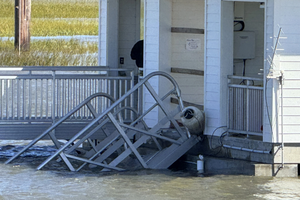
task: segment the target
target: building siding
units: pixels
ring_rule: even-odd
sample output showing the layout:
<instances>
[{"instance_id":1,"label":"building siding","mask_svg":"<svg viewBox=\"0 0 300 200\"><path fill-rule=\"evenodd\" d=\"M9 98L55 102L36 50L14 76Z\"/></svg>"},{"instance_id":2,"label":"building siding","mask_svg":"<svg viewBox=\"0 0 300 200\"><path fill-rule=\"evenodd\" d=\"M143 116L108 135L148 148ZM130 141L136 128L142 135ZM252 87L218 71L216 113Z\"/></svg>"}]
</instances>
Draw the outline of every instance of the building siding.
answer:
<instances>
[{"instance_id":1,"label":"building siding","mask_svg":"<svg viewBox=\"0 0 300 200\"><path fill-rule=\"evenodd\" d=\"M172 67L203 70L204 62L204 58L203 54L204 48L204 35L195 34L171 33L171 27L204 28L204 0L199 1L191 0L180 0L150 1L145 0L145 57L145 63L144 74L146 75L154 71L163 71L170 73ZM203 104L204 86L204 77L192 75L171 73L179 85L182 93L183 100L194 103ZM149 82L161 96L170 90L171 86L165 78L154 78ZM185 47L187 39L191 39L201 39L201 49L196 51L187 51ZM148 118L152 123L164 116L158 109L146 116L146 123ZM153 104L153 100L147 100L145 92L144 97L145 104L149 105ZM174 105L170 105L168 109L173 109Z\"/></svg>"},{"instance_id":2,"label":"building siding","mask_svg":"<svg viewBox=\"0 0 300 200\"><path fill-rule=\"evenodd\" d=\"M204 70L204 34L180 33L171 33L172 39L172 45L171 50L172 54L171 61L171 67L178 68L193 69L200 70ZM204 0L172 0L172 27L192 28L199 29L204 29ZM182 97L185 101L197 104L203 105L204 101L204 77L196 75L186 74L170 73L175 78L181 89L182 93ZM187 39L195 39L200 40L200 46L198 50L187 50L186 45Z\"/></svg>"},{"instance_id":3,"label":"building siding","mask_svg":"<svg viewBox=\"0 0 300 200\"><path fill-rule=\"evenodd\" d=\"M276 39L280 26L282 29L281 37L279 41L278 49L275 54L273 70L278 73L282 70L284 79L283 84L283 94L281 95L281 89L278 81L274 78L267 86L266 99L270 106L272 102L271 111L265 113L264 141L276 143L282 142L282 127L283 129L283 138L285 143L300 143L299 133L300 127L299 123L300 119L300 72L299 66L300 64L300 52L299 48L300 42L299 34L300 28L300 23L298 19L300 16L299 12L300 6L300 2L293 0L288 2L283 0L277 0L275 1L268 1L268 12L266 17L267 21L267 26L266 28L267 32L266 43L267 47L266 54L268 56L272 56L273 52L270 47L275 46ZM274 129L265 131L266 128L270 127L268 118L268 113L272 118L271 122ZM269 68L268 63L266 63L266 70ZM283 103L281 106L281 98L283 98ZM282 109L284 113L280 113ZM281 122L283 119L283 125Z\"/></svg>"},{"instance_id":4,"label":"building siding","mask_svg":"<svg viewBox=\"0 0 300 200\"><path fill-rule=\"evenodd\" d=\"M280 94L279 98L283 97L283 125L284 141L292 143L300 142L300 137L299 139L300 131L300 101L300 68L299 70L300 62L300 55L280 55L280 69L283 70L284 79L283 90L283 95ZM281 130L281 120L277 120L279 121L279 130ZM279 113L278 119L281 119L282 113ZM281 132L277 135L280 135L282 131L278 131ZM297 40L293 40L296 42L297 44ZM287 35L287 40L289 38ZM280 107L281 109L281 104Z\"/></svg>"}]
</instances>

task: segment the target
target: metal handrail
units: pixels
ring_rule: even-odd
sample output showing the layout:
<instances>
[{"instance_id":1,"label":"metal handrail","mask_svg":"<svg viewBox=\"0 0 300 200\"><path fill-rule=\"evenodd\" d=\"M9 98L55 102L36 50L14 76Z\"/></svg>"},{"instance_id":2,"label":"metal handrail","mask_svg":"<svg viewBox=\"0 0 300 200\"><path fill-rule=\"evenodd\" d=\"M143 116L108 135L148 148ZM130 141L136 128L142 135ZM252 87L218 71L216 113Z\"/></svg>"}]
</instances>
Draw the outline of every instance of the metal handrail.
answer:
<instances>
[{"instance_id":1,"label":"metal handrail","mask_svg":"<svg viewBox=\"0 0 300 200\"><path fill-rule=\"evenodd\" d=\"M152 89L148 82L149 79L155 76L163 76L169 80L173 84L174 88L169 91L167 95L173 94L177 96L180 106L179 106L181 111L184 107L183 106L183 102L180 95L181 93L177 83L170 75L164 72L153 72L147 76L138 83L124 95L117 100L108 108L100 114L96 114L90 105L90 101L94 98L98 96L104 96L108 98L112 101L114 101L112 97L106 94L100 93L93 95L85 100L77 106L69 113L45 131L39 136L28 144L28 145L15 155L4 163L9 163L20 155L36 143L47 135L49 135L53 142L55 143L58 150L38 167L37 169L40 169L44 166L50 161L57 156L60 155L67 165L71 171L75 170L67 158L71 156L62 152L78 139L83 136L85 138L90 136L94 133L100 128L109 120L114 124L119 133L123 138L129 146L132 151L138 158L142 165L147 169L147 164L143 161L139 154L136 150L133 145L125 134L123 128L128 129L134 130L144 134L150 137L159 138L170 142L176 145L181 145L183 138L188 139L187 135L185 135L181 129L172 117L171 114L166 113L164 106L162 104L162 99L167 98L166 95L162 98L158 99L157 94L154 94ZM123 124L122 120L116 121L115 117L112 113L118 114L120 112L113 112L119 109L122 102L140 88L145 86L146 87L153 97L153 98L157 100L157 106L160 106L165 113L167 118L172 122L177 130L181 135L181 139L177 140L174 140L167 137L156 134L157 129L160 125L151 132L146 132L142 130L136 129L130 126ZM93 114L95 118L86 126L69 140L64 145L60 146L57 141L55 137L51 132L81 108L85 105L88 107ZM88 163L93 163L89 159L84 161ZM134 125L137 121L133 121L130 125ZM145 116L147 111L140 116ZM138 119L143 119L140 117L138 117ZM90 129L94 127L93 130ZM86 134L89 130L90 132ZM153 109L154 107L149 108ZM97 125L96 127L93 126Z\"/></svg>"},{"instance_id":2,"label":"metal handrail","mask_svg":"<svg viewBox=\"0 0 300 200\"><path fill-rule=\"evenodd\" d=\"M19 152L11 158L5 162L7 164L19 156L23 153L28 149L38 142L38 141L42 139L47 135L51 133L51 132L65 121L84 106L87 105L88 109L90 109L94 116L94 117L98 117L95 114L94 109L93 111L89 105L88 107L88 102L89 104L91 100L97 97L105 97L113 102L115 102L115 99L111 96L107 94L103 93L97 93L95 94L94 94L89 97L82 102L73 109L66 115L46 130L43 133L33 140L27 145ZM54 141L53 141L54 143L56 142Z\"/></svg>"},{"instance_id":3,"label":"metal handrail","mask_svg":"<svg viewBox=\"0 0 300 200\"><path fill-rule=\"evenodd\" d=\"M46 161L45 161L37 168L38 170L44 167L47 163L60 154L70 145L81 136L86 132L93 126L106 116L108 116L112 121L112 117L113 117L111 113L114 109L118 107L120 103L124 100L134 92L140 87L142 87L147 83L149 79L155 76L163 76L169 80L173 85L174 89L172 90L177 97L178 97L179 103L181 110L184 108L182 99L181 98L181 92L178 85L173 77L172 77L168 74L164 72L152 72L143 79L138 83L124 95L119 99L114 102L111 106L102 113L89 124L79 132L72 138L57 150L52 156L48 157ZM180 132L182 132L180 128L174 120L173 123L176 129ZM161 137L158 135L152 135L150 136L157 137ZM172 141L176 143L178 142L176 141ZM184 137L183 134L182 137Z\"/></svg>"},{"instance_id":4,"label":"metal handrail","mask_svg":"<svg viewBox=\"0 0 300 200\"><path fill-rule=\"evenodd\" d=\"M228 78L228 113L229 115L227 124L228 126L229 132L249 135L262 136L262 132L261 128L263 124L263 86L249 85L253 81L257 81L261 82L264 80L260 78L247 77L241 76L233 76L229 75ZM232 80L242 80L246 84L231 83Z\"/></svg>"},{"instance_id":5,"label":"metal handrail","mask_svg":"<svg viewBox=\"0 0 300 200\"><path fill-rule=\"evenodd\" d=\"M76 105L84 99L94 93L101 92L108 93L117 99L129 90L134 84L134 69L118 68L114 69L100 66L94 67L86 66L56 67L39 66L35 67L27 66L25 67L10 67L0 68L0 114L1 124L13 122L49 122L50 119L54 122L72 109ZM135 106L133 96L127 101L127 105ZM88 118L89 113L83 112L83 118ZM118 76L117 72L126 72L124 76Z\"/></svg>"},{"instance_id":6,"label":"metal handrail","mask_svg":"<svg viewBox=\"0 0 300 200\"><path fill-rule=\"evenodd\" d=\"M107 66L25 66L21 67L0 67L0 71L131 71L134 69L130 68L111 68Z\"/></svg>"},{"instance_id":7,"label":"metal handrail","mask_svg":"<svg viewBox=\"0 0 300 200\"><path fill-rule=\"evenodd\" d=\"M242 76L228 75L228 77L227 75L228 79L237 79L248 80L253 81L251 80L256 81L263 81L263 78L259 78L251 77Z\"/></svg>"}]
</instances>

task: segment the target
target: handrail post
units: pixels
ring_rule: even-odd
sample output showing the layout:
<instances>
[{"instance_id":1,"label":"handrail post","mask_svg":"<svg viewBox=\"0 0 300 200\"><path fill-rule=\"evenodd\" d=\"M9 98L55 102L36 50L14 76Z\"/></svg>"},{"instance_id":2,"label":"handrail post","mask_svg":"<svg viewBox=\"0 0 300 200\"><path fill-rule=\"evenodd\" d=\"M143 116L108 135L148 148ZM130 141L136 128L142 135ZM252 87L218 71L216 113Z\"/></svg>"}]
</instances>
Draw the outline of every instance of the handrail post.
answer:
<instances>
[{"instance_id":1,"label":"handrail post","mask_svg":"<svg viewBox=\"0 0 300 200\"><path fill-rule=\"evenodd\" d=\"M132 107L136 109L137 109L137 106L136 108L134 103L136 94L137 93L133 93L130 98L130 107ZM131 78L130 89L134 87L135 78L134 73L132 70L130 73ZM130 119L134 119L134 113L130 112Z\"/></svg>"},{"instance_id":2,"label":"handrail post","mask_svg":"<svg viewBox=\"0 0 300 200\"><path fill-rule=\"evenodd\" d=\"M228 92L227 93L228 97L227 98L227 113L228 111L227 116L227 128L230 129L231 125L231 119L230 104L230 92L231 88L229 86L230 82L231 84L231 80L229 77L227 81L228 82L227 85Z\"/></svg>"},{"instance_id":3,"label":"handrail post","mask_svg":"<svg viewBox=\"0 0 300 200\"><path fill-rule=\"evenodd\" d=\"M32 109L31 107L32 103L31 88L32 87L31 80L33 79L29 79L28 87L29 87L28 93L29 91L28 96L29 100L28 113L28 118L30 121L31 117L31 113ZM32 71L30 69L29 74L30 75L32 75Z\"/></svg>"},{"instance_id":4,"label":"handrail post","mask_svg":"<svg viewBox=\"0 0 300 200\"><path fill-rule=\"evenodd\" d=\"M249 85L250 81L248 80L245 82L247 83L246 86L247 84L246 91L246 132L248 133L249 131L249 123L250 117L249 119L249 114L250 108L249 110L250 102L249 104L250 99L249 94ZM247 133L247 137L249 137L249 136Z\"/></svg>"},{"instance_id":5,"label":"handrail post","mask_svg":"<svg viewBox=\"0 0 300 200\"><path fill-rule=\"evenodd\" d=\"M55 104L56 106L55 101L56 97L55 92L56 85L55 70L52 70L52 82L53 80L52 87L52 122L54 125L55 121Z\"/></svg>"},{"instance_id":6,"label":"handrail post","mask_svg":"<svg viewBox=\"0 0 300 200\"><path fill-rule=\"evenodd\" d=\"M138 107L138 113L140 116L143 112L143 105L142 107L143 103L143 87L139 87L137 91L138 91L138 95L137 93L138 97L137 99ZM138 82L143 79L142 77L140 77L142 78L138 77Z\"/></svg>"}]
</instances>

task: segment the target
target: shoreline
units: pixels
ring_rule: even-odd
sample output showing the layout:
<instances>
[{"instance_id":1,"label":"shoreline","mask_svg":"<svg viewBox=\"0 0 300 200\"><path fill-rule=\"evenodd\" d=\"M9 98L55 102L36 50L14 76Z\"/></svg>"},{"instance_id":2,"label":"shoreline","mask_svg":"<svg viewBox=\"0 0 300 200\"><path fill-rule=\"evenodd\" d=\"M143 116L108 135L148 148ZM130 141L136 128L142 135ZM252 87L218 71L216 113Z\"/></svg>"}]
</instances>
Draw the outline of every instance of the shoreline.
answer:
<instances>
[{"instance_id":1,"label":"shoreline","mask_svg":"<svg viewBox=\"0 0 300 200\"><path fill-rule=\"evenodd\" d=\"M74 40L78 40L82 42L98 42L98 36L94 35L75 35L71 36L31 36L30 38L32 41L37 40L64 40L68 41L74 39ZM14 41L14 37L0 37L0 42L9 40L10 41Z\"/></svg>"}]
</instances>

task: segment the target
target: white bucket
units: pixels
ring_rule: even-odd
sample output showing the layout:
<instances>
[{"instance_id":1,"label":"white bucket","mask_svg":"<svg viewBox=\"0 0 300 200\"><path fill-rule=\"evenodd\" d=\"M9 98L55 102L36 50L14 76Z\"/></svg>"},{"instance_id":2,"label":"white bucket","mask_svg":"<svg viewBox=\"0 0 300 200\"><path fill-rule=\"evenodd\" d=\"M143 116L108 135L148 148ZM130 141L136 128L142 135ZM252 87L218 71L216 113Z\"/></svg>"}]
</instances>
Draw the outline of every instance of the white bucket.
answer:
<instances>
[{"instance_id":1,"label":"white bucket","mask_svg":"<svg viewBox=\"0 0 300 200\"><path fill-rule=\"evenodd\" d=\"M201 155L199 155L199 160L197 160L197 169L198 173L204 173L204 157Z\"/></svg>"}]
</instances>

